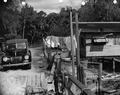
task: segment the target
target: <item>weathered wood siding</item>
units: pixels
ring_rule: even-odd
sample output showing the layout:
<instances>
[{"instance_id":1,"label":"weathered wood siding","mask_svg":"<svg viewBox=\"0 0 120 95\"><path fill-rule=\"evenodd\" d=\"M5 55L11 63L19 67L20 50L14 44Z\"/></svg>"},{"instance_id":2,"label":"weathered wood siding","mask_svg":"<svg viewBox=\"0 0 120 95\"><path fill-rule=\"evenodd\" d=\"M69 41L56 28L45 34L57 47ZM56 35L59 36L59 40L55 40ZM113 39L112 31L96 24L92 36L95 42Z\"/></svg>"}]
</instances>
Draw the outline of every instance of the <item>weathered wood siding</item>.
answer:
<instances>
[{"instance_id":1,"label":"weathered wood siding","mask_svg":"<svg viewBox=\"0 0 120 95\"><path fill-rule=\"evenodd\" d=\"M80 58L85 58L86 56L86 35L81 33L79 41L80 47Z\"/></svg>"},{"instance_id":2,"label":"weathered wood siding","mask_svg":"<svg viewBox=\"0 0 120 95\"><path fill-rule=\"evenodd\" d=\"M120 56L120 35L115 35L108 37L107 38L108 42L106 44L102 45L93 45L91 39L93 35L86 35L86 57L101 56Z\"/></svg>"},{"instance_id":3,"label":"weathered wood siding","mask_svg":"<svg viewBox=\"0 0 120 95\"><path fill-rule=\"evenodd\" d=\"M120 45L105 45L103 46L86 46L86 53L87 57L94 56L120 56Z\"/></svg>"}]
</instances>

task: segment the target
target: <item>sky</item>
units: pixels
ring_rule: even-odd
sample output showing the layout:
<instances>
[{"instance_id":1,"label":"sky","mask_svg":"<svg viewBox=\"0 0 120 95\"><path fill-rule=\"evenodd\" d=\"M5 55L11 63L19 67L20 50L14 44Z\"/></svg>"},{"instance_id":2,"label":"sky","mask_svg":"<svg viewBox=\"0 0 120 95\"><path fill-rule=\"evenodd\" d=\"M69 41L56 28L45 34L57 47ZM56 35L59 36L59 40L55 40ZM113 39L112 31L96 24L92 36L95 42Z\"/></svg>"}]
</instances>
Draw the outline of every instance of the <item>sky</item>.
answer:
<instances>
[{"instance_id":1,"label":"sky","mask_svg":"<svg viewBox=\"0 0 120 95\"><path fill-rule=\"evenodd\" d=\"M28 4L29 5L31 6L38 12L42 10L46 12L48 14L54 12L58 13L60 10L60 8L70 6L75 7L79 5L80 7L80 5L82 1L83 0L62 0L64 1L60 3L59 0L25 0Z\"/></svg>"}]
</instances>

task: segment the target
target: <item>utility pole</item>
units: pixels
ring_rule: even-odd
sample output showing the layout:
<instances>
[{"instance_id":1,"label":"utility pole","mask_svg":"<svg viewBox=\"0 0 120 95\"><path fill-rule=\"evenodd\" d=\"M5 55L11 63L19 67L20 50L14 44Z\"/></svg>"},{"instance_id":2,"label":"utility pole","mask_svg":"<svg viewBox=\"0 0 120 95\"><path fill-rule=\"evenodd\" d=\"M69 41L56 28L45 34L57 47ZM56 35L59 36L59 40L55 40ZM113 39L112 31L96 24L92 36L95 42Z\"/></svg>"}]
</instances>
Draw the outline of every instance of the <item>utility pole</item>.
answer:
<instances>
[{"instance_id":1,"label":"utility pole","mask_svg":"<svg viewBox=\"0 0 120 95\"><path fill-rule=\"evenodd\" d=\"M73 39L73 27L72 14L72 7L70 7L70 23L71 35L71 45L72 57L72 73L75 78L75 70L74 57L74 52ZM76 95L76 88L75 84L72 84L72 89L74 94Z\"/></svg>"},{"instance_id":2,"label":"utility pole","mask_svg":"<svg viewBox=\"0 0 120 95\"><path fill-rule=\"evenodd\" d=\"M74 52L73 39L73 31L72 18L72 7L70 10L70 22L71 34L71 45L72 57L72 67L73 75L75 75L75 71L74 58Z\"/></svg>"}]
</instances>

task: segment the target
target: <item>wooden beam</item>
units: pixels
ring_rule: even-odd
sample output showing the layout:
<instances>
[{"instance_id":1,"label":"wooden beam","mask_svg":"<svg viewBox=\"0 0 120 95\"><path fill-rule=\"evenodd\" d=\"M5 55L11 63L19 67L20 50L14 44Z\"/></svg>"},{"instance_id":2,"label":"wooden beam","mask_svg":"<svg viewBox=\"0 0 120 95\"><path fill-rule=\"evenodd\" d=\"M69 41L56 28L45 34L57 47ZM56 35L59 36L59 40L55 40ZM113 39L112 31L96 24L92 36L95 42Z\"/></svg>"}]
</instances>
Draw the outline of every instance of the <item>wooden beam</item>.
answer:
<instances>
[{"instance_id":1,"label":"wooden beam","mask_svg":"<svg viewBox=\"0 0 120 95\"><path fill-rule=\"evenodd\" d=\"M79 28L84 29L92 29L93 30L103 28L103 30L106 29L113 29L114 31L114 29L118 31L119 31L120 27L118 26L120 26L120 22L78 22L79 26ZM73 22L74 25L76 22ZM97 30L96 32L98 32ZM115 30L114 32L116 32ZM84 30L84 32L85 32L85 31Z\"/></svg>"},{"instance_id":2,"label":"wooden beam","mask_svg":"<svg viewBox=\"0 0 120 95\"><path fill-rule=\"evenodd\" d=\"M119 24L120 26L120 22L78 22L78 24ZM76 22L73 22L74 25Z\"/></svg>"},{"instance_id":3,"label":"wooden beam","mask_svg":"<svg viewBox=\"0 0 120 95\"><path fill-rule=\"evenodd\" d=\"M83 93L83 95L95 95L95 93L94 93L84 85L80 82L73 76L72 75L68 75L68 78L80 89Z\"/></svg>"}]
</instances>

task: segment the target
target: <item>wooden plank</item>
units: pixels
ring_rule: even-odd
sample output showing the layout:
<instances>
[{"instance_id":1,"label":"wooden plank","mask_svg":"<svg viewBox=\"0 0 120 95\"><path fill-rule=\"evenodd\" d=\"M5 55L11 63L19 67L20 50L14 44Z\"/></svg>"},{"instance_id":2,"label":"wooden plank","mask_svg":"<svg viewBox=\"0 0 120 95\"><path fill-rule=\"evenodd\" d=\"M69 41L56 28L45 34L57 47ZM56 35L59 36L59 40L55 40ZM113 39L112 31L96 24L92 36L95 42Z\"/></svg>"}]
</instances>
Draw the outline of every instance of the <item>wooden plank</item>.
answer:
<instances>
[{"instance_id":1,"label":"wooden plank","mask_svg":"<svg viewBox=\"0 0 120 95\"><path fill-rule=\"evenodd\" d=\"M40 81L42 85L41 87L45 89L47 88L47 80L45 76L45 73L40 73L40 78L41 76Z\"/></svg>"},{"instance_id":2,"label":"wooden plank","mask_svg":"<svg viewBox=\"0 0 120 95\"><path fill-rule=\"evenodd\" d=\"M31 75L31 86L35 87L34 86L35 80L34 81L34 76L32 77Z\"/></svg>"},{"instance_id":3,"label":"wooden plank","mask_svg":"<svg viewBox=\"0 0 120 95\"><path fill-rule=\"evenodd\" d=\"M31 80L30 82L31 77L30 79L31 76L28 76L27 79L27 86L30 85L31 85Z\"/></svg>"},{"instance_id":4,"label":"wooden plank","mask_svg":"<svg viewBox=\"0 0 120 95\"><path fill-rule=\"evenodd\" d=\"M34 86L46 88L47 87L47 83L46 85L47 81L45 77L45 74L43 73L37 73L39 74L35 74L27 76L27 85L33 86L34 88Z\"/></svg>"},{"instance_id":5,"label":"wooden plank","mask_svg":"<svg viewBox=\"0 0 120 95\"><path fill-rule=\"evenodd\" d=\"M95 56L120 56L120 45L110 45L98 46L94 46L90 45L92 46L86 46L86 56L88 57L92 56L90 57Z\"/></svg>"},{"instance_id":6,"label":"wooden plank","mask_svg":"<svg viewBox=\"0 0 120 95\"><path fill-rule=\"evenodd\" d=\"M35 75L35 86L37 86L37 81L38 83L37 79L37 75Z\"/></svg>"}]
</instances>

